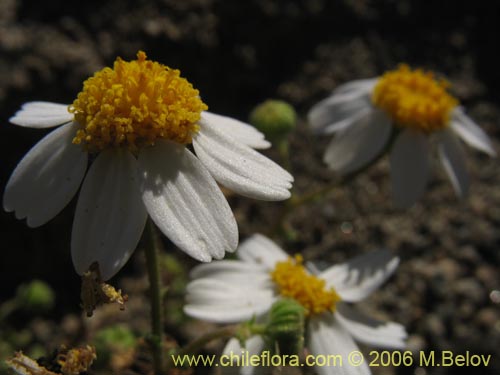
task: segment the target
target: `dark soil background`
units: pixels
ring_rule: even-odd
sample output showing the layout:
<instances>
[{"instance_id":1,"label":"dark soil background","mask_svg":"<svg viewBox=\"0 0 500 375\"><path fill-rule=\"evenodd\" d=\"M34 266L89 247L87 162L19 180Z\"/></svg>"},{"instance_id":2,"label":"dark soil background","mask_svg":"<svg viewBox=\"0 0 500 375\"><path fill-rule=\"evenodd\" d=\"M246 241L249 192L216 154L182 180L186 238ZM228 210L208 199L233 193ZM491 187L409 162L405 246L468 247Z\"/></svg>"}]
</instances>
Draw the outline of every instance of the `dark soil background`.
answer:
<instances>
[{"instance_id":1,"label":"dark soil background","mask_svg":"<svg viewBox=\"0 0 500 375\"><path fill-rule=\"evenodd\" d=\"M17 162L47 131L22 128L8 124L8 119L26 101L39 100L71 104L85 79L120 56L127 60L134 59L137 50L144 50L149 58L178 69L195 85L212 111L245 120L252 107L267 98L285 99L295 106L300 116L297 131L291 136L292 164L296 192L303 193L335 181L336 176L325 168L320 159L327 140L314 138L307 130L305 118L308 109L338 85L349 80L376 76L402 62L443 73L453 84L453 92L467 108L469 114L490 134L498 151L500 130L500 72L499 35L500 1L321 0L285 1L271 0L235 1L226 0L86 1L32 1L0 0L0 194ZM451 368L394 368L372 369L378 374L500 374L500 174L496 160L469 149L467 154L472 183L469 199L458 201L439 167L425 197L407 212L393 209L390 199L386 158L350 183L333 191L323 202L299 208L288 220L297 237L280 241L289 252L303 251L306 258L335 263L377 247L388 247L403 259L398 272L383 288L361 306L367 312L405 324L409 333L410 351L452 350L456 353L493 354L488 368L455 367ZM49 314L15 314L0 324L0 359L12 354L5 350L7 333L30 331L29 339L19 349L28 350L35 345L47 353L61 344L83 344L102 326L121 320L143 335L148 330L144 296L147 289L141 252L137 253L113 281L132 297L125 313L117 313L116 305L89 320L82 317L79 305L79 280L70 261L69 241L74 203L42 228L30 229L11 214L0 212L0 303L12 298L18 285L35 278L45 280L56 292L57 304ZM183 274L195 263L176 250L170 252L183 269L165 274L165 283L182 281L176 295L172 295L167 330L180 344L209 326L188 320L180 314ZM235 196L229 198L240 226L241 238L272 226L281 204L256 202ZM137 366L122 373L140 373ZM221 344L206 349L217 351Z\"/></svg>"}]
</instances>

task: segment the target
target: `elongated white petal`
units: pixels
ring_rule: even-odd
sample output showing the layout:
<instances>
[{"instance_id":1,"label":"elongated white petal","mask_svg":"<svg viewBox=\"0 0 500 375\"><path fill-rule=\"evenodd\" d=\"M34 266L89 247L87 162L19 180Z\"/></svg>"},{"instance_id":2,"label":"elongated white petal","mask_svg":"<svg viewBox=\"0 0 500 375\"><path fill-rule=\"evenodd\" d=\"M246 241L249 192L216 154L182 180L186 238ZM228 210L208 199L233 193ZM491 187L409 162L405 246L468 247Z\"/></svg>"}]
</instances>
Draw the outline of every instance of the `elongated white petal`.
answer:
<instances>
[{"instance_id":1,"label":"elongated white petal","mask_svg":"<svg viewBox=\"0 0 500 375\"><path fill-rule=\"evenodd\" d=\"M227 260L227 261L222 260L204 264L198 265L191 271L190 275L192 279L209 278L233 284L239 284L244 285L251 283L256 287L272 287L270 276L268 271L261 266L255 264L242 262L242 261Z\"/></svg>"},{"instance_id":2,"label":"elongated white petal","mask_svg":"<svg viewBox=\"0 0 500 375\"><path fill-rule=\"evenodd\" d=\"M36 227L44 224L58 214L68 203L77 191L86 170L88 157L81 147L72 144L72 140L76 133L76 126L72 124L67 124L51 132L36 144L21 161L12 174L5 189L3 204L6 211L14 211L18 219L27 218L27 224L31 227Z\"/></svg>"},{"instance_id":3,"label":"elongated white petal","mask_svg":"<svg viewBox=\"0 0 500 375\"><path fill-rule=\"evenodd\" d=\"M340 94L361 93L359 94L367 93L371 93L374 87L379 79L379 77L373 77L375 78L362 79L350 81L340 85L333 91L333 94Z\"/></svg>"},{"instance_id":4,"label":"elongated white petal","mask_svg":"<svg viewBox=\"0 0 500 375\"><path fill-rule=\"evenodd\" d=\"M237 374L244 375L255 375L266 374L270 375L272 373L272 369L261 366L242 366L242 364L247 364L243 362L246 355L245 352L248 352L248 358L252 358L252 356L257 356L261 354L265 347L265 343L261 336L256 335L249 338L245 343L244 347L241 346L238 339L234 338L230 339L223 350L223 354L228 361L220 364L225 365L220 367L221 375L233 375ZM226 364L231 363L231 366L226 366Z\"/></svg>"},{"instance_id":5,"label":"elongated white petal","mask_svg":"<svg viewBox=\"0 0 500 375\"><path fill-rule=\"evenodd\" d=\"M408 336L404 327L398 323L390 322L384 322L368 317L344 303L338 303L335 316L339 323L359 342L377 347L395 349L404 349L406 345L405 341Z\"/></svg>"},{"instance_id":6,"label":"elongated white petal","mask_svg":"<svg viewBox=\"0 0 500 375\"><path fill-rule=\"evenodd\" d=\"M266 149L272 145L266 140L264 135L254 127L250 125L230 117L220 115L205 111L201 113L201 117L205 122L218 129L237 141L250 147L256 149Z\"/></svg>"},{"instance_id":7,"label":"elongated white petal","mask_svg":"<svg viewBox=\"0 0 500 375\"><path fill-rule=\"evenodd\" d=\"M368 296L390 277L397 267L399 263L399 258L393 256L386 250L377 250L356 257L346 263L333 266L322 272L319 277L325 280L328 287L333 287L343 300L350 302L358 301Z\"/></svg>"},{"instance_id":8,"label":"elongated white petal","mask_svg":"<svg viewBox=\"0 0 500 375\"><path fill-rule=\"evenodd\" d=\"M448 130L439 133L439 141L438 150L441 161L452 183L454 190L458 196L463 197L467 194L469 186L469 177L466 168L466 164L464 152L460 143L455 134Z\"/></svg>"},{"instance_id":9,"label":"elongated white petal","mask_svg":"<svg viewBox=\"0 0 500 375\"><path fill-rule=\"evenodd\" d=\"M346 130L360 121L372 112L373 110L372 106L367 106L355 112L350 116L338 121L334 123L329 124L324 130L323 134L337 134L345 130Z\"/></svg>"},{"instance_id":10,"label":"elongated white petal","mask_svg":"<svg viewBox=\"0 0 500 375\"><path fill-rule=\"evenodd\" d=\"M223 257L226 251L232 252L236 249L238 242L238 231L236 222L228 203L218 186L208 171L194 155L183 146L169 141L159 141L154 146L142 150L139 156L140 175L142 196L148 212L153 220L163 233L181 249L197 260L207 262L214 258L219 259Z\"/></svg>"},{"instance_id":11,"label":"elongated white petal","mask_svg":"<svg viewBox=\"0 0 500 375\"><path fill-rule=\"evenodd\" d=\"M243 242L238 249L237 256L245 262L258 265L267 270L271 270L274 269L276 263L282 261L286 261L289 257L287 253L285 252L270 239L260 234L254 234Z\"/></svg>"},{"instance_id":12,"label":"elongated white petal","mask_svg":"<svg viewBox=\"0 0 500 375\"><path fill-rule=\"evenodd\" d=\"M320 316L314 317L310 319L306 345L310 351L317 359L324 358L326 362L325 365L317 366L315 369L318 375L367 375L371 373L365 360L358 366L353 366L351 361L361 358L358 356L353 357L354 353L360 351L351 336L339 322L329 312Z\"/></svg>"},{"instance_id":13,"label":"elongated white petal","mask_svg":"<svg viewBox=\"0 0 500 375\"><path fill-rule=\"evenodd\" d=\"M359 119L349 127L336 135L328 146L324 156L324 160L330 168L344 174L353 172L369 163L379 155L389 139L392 127L389 119L382 111L376 110L372 110Z\"/></svg>"},{"instance_id":14,"label":"elongated white petal","mask_svg":"<svg viewBox=\"0 0 500 375\"><path fill-rule=\"evenodd\" d=\"M354 91L346 93L335 93L331 96L321 101L312 107L308 114L308 121L311 128L315 133L322 134L329 134L338 132L347 128L362 117L373 108L370 99L370 91Z\"/></svg>"},{"instance_id":15,"label":"elongated white petal","mask_svg":"<svg viewBox=\"0 0 500 375\"><path fill-rule=\"evenodd\" d=\"M372 108L370 96L377 79L378 78L357 80L341 85L333 91L332 95L321 101L312 107L308 114L308 121L313 131L324 134L330 134L342 130L350 125L361 117Z\"/></svg>"},{"instance_id":16,"label":"elongated white petal","mask_svg":"<svg viewBox=\"0 0 500 375\"><path fill-rule=\"evenodd\" d=\"M427 185L430 174L430 159L429 161L430 150L429 143L424 134L407 129L401 132L398 136L394 144L390 155L391 175L392 192L394 201L396 206L402 208L407 208L414 204L424 192Z\"/></svg>"},{"instance_id":17,"label":"elongated white petal","mask_svg":"<svg viewBox=\"0 0 500 375\"><path fill-rule=\"evenodd\" d=\"M491 156L496 156L496 152L489 137L471 118L464 113L462 108L458 107L452 110L451 127L462 139L465 142L471 146L488 154Z\"/></svg>"},{"instance_id":18,"label":"elongated white petal","mask_svg":"<svg viewBox=\"0 0 500 375\"><path fill-rule=\"evenodd\" d=\"M187 289L186 304L184 308L185 313L189 316L203 320L222 323L231 323L243 321L250 319L255 316L259 316L267 312L276 298L272 289L263 289L254 288L250 281L245 284L230 284L225 281L211 279L196 279L188 284Z\"/></svg>"},{"instance_id":19,"label":"elongated white petal","mask_svg":"<svg viewBox=\"0 0 500 375\"><path fill-rule=\"evenodd\" d=\"M225 303L222 301L218 301L220 305L216 306L207 304L195 304L187 303L184 307L184 313L193 318L214 323L227 324L243 322L262 315L266 313L270 308L272 301L265 305L261 306L243 306L232 301ZM242 298L242 302L249 304L251 303L246 296ZM261 298L258 295L250 294L251 298ZM241 293L245 293L245 291L238 291Z\"/></svg>"},{"instance_id":20,"label":"elongated white petal","mask_svg":"<svg viewBox=\"0 0 500 375\"><path fill-rule=\"evenodd\" d=\"M145 208L141 200L137 178L137 160L127 151L118 149L104 151L100 153L91 166L82 186L76 209L72 233L71 247L73 263L79 274L85 273L93 262L98 262L104 280L111 278L127 261L137 246L144 228L147 216Z\"/></svg>"},{"instance_id":21,"label":"elongated white petal","mask_svg":"<svg viewBox=\"0 0 500 375\"><path fill-rule=\"evenodd\" d=\"M218 280L211 278L202 278L191 281L188 285L187 289L188 293L187 298L188 303L209 305L219 309L218 305L226 304L230 304L240 308L253 311L260 308L259 306L263 304L267 305L269 298L274 299L274 289L267 287L258 287L248 282L244 284L231 284L225 281ZM248 297L249 302L251 297L255 299L250 303L240 301L242 293Z\"/></svg>"},{"instance_id":22,"label":"elongated white petal","mask_svg":"<svg viewBox=\"0 0 500 375\"><path fill-rule=\"evenodd\" d=\"M293 177L281 167L266 157L246 145L237 142L228 137L222 132L205 121L200 121L200 130L193 139L193 146L198 157L218 182L241 195L262 200L282 200L290 197L290 190Z\"/></svg>"},{"instance_id":23,"label":"elongated white petal","mask_svg":"<svg viewBox=\"0 0 500 375\"><path fill-rule=\"evenodd\" d=\"M10 122L19 126L35 128L48 128L63 124L72 121L74 115L68 112L68 105L48 102L36 101L38 102L33 102L25 103L15 115L9 119Z\"/></svg>"}]
</instances>

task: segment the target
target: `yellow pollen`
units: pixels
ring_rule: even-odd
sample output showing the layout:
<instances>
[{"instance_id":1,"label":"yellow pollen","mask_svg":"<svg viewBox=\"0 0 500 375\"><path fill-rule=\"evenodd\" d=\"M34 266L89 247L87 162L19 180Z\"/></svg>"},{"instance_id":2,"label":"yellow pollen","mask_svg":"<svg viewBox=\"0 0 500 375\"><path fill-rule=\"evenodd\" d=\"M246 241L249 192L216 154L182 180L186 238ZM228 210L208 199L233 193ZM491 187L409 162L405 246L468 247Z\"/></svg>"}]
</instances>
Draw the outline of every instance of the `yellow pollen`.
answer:
<instances>
[{"instance_id":1,"label":"yellow pollen","mask_svg":"<svg viewBox=\"0 0 500 375\"><path fill-rule=\"evenodd\" d=\"M106 67L84 82L83 89L69 108L80 128L72 142L76 144L82 144L89 152L97 152L110 147L127 147L131 152L145 146L154 144L157 139L165 139L184 144L191 143L193 135L197 132L200 113L208 108L200 99L199 92L185 79L180 76L180 71L146 59L146 54L142 51L138 51L136 60L127 62L118 57L112 68Z\"/></svg>"},{"instance_id":2,"label":"yellow pollen","mask_svg":"<svg viewBox=\"0 0 500 375\"><path fill-rule=\"evenodd\" d=\"M432 72L427 72L419 69L413 70L403 63L395 70L387 72L378 80L371 97L372 103L384 111L389 115L396 126L412 128L427 133L447 127L451 110L458 105L458 101L446 91L450 86L449 82L443 79L436 79Z\"/></svg>"},{"instance_id":3,"label":"yellow pollen","mask_svg":"<svg viewBox=\"0 0 500 375\"><path fill-rule=\"evenodd\" d=\"M310 315L319 314L326 311L335 311L336 303L340 301L340 297L333 288L325 289L326 281L308 273L303 265L303 257L297 254L294 258L290 258L286 261L278 262L271 273L271 277L278 289L279 293L283 296L292 298L299 302L306 310L306 315Z\"/></svg>"}]
</instances>

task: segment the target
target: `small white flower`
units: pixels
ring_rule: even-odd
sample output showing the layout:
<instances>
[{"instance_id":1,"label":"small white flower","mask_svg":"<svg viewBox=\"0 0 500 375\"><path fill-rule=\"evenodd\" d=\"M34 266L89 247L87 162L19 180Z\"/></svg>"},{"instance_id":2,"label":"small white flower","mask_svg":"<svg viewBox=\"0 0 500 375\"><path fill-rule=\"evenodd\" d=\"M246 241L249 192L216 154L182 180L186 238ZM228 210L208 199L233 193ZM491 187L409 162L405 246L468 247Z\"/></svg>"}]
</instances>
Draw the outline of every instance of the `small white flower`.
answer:
<instances>
[{"instance_id":1,"label":"small white flower","mask_svg":"<svg viewBox=\"0 0 500 375\"><path fill-rule=\"evenodd\" d=\"M464 112L458 104L457 100L447 93L446 88L450 85L445 81L436 79L432 74L417 70L410 70L405 64L377 78L352 81L338 87L331 96L316 104L310 111L308 117L312 129L318 133L335 135L324 154L324 160L330 168L343 174L354 172L371 162L388 146L393 134L396 136L390 154L392 192L397 207L410 207L423 194L430 176L430 134L434 135L437 142L439 157L447 173L458 196L462 197L468 192L469 182L465 164L465 158L459 138L471 146L492 156L496 155L489 138Z\"/></svg>"},{"instance_id":2,"label":"small white flower","mask_svg":"<svg viewBox=\"0 0 500 375\"><path fill-rule=\"evenodd\" d=\"M307 310L306 346L313 355L323 355L338 354L342 355L344 365L342 369L345 374L368 374L369 370L366 364L356 367L349 366L347 357L350 352L358 350L354 340L371 345L389 348L404 348L407 334L401 325L394 323L385 323L367 317L351 308L346 302L357 302L368 296L382 284L394 271L399 263L399 259L390 255L388 251L376 251L358 257L345 264L336 265L314 275L306 271L302 265L300 256L293 259L269 239L261 235L254 235L241 244L237 252L238 260L217 261L195 267L191 274L193 280L187 285L187 300L184 310L190 316L204 320L220 323L230 323L246 321L254 317L261 319L265 318L273 303L284 296L295 298ZM258 336L254 336L248 342L246 347L250 355L260 353L264 348L264 341ZM236 339L230 339L224 351L228 355L231 351L236 354L242 353L242 349ZM336 374L339 369L331 367L318 367L317 370L320 375ZM243 367L241 373L252 373L253 368Z\"/></svg>"},{"instance_id":3,"label":"small white flower","mask_svg":"<svg viewBox=\"0 0 500 375\"><path fill-rule=\"evenodd\" d=\"M223 257L226 251L234 251L238 243L237 224L229 206L216 181L245 196L269 201L288 199L293 177L279 166L253 149L270 147L262 134L250 126L234 119L207 112L197 90L175 70L146 59L144 52L139 52L137 60L126 62L118 58L113 69L105 68L86 81L83 90L71 106L45 102L29 102L9 120L19 126L41 128L60 126L36 144L16 167L6 187L3 202L5 210L14 211L18 219L26 218L29 227L37 227L50 220L64 208L76 193L83 181L73 224L71 245L72 259L78 273L83 274L93 262L98 262L104 280L109 279L124 265L138 244L148 215L165 235L190 256L205 262ZM94 160L87 173L89 153ZM194 153L185 147L192 143Z\"/></svg>"}]
</instances>

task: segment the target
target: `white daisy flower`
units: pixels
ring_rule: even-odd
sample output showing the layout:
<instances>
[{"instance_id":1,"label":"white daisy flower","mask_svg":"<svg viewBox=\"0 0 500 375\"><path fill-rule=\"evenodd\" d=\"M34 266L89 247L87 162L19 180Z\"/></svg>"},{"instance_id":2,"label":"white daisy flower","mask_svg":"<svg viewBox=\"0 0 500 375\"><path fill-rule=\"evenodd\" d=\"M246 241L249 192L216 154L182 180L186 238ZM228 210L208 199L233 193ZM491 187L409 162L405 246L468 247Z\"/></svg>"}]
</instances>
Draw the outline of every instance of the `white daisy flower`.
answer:
<instances>
[{"instance_id":1,"label":"white daisy flower","mask_svg":"<svg viewBox=\"0 0 500 375\"><path fill-rule=\"evenodd\" d=\"M268 201L288 199L293 177L279 166L253 149L270 147L262 134L249 125L231 118L207 112L197 90L175 70L146 59L145 52L137 53L137 60L126 62L118 58L112 68L105 68L87 80L72 106L38 101L27 103L9 120L16 125L35 128L59 127L50 133L32 148L15 169L6 187L3 202L5 210L14 211L18 219L26 218L28 226L37 227L47 222L63 209L76 193L83 179L72 229L71 252L74 265L78 273L83 274L93 262L98 262L104 280L109 279L124 265L138 244L148 215L165 235L190 256L204 262L222 258L226 251L234 251L238 243L238 230L234 216L216 181L245 196ZM89 155L93 161L87 173ZM191 143L194 151L187 148Z\"/></svg>"},{"instance_id":2,"label":"white daisy flower","mask_svg":"<svg viewBox=\"0 0 500 375\"><path fill-rule=\"evenodd\" d=\"M407 65L401 65L397 70L386 72L382 77L353 81L339 86L331 96L313 106L308 115L309 123L314 131L325 134L336 134L324 153L324 160L330 168L343 174L355 172L375 159L385 148L395 135L390 155L392 191L396 205L402 207L410 207L423 194L430 176L430 136L432 135L436 142L440 159L458 196L462 197L468 192L469 182L465 164L465 158L459 138L471 146L492 156L496 155L489 137L464 112L463 108L458 105L458 101L447 92L448 82L436 79L432 73L419 70L411 70Z\"/></svg>"},{"instance_id":3,"label":"white daisy flower","mask_svg":"<svg viewBox=\"0 0 500 375\"><path fill-rule=\"evenodd\" d=\"M241 244L237 252L238 260L217 261L195 267L191 274L193 280L187 285L187 300L184 310L191 317L218 323L232 323L246 321L254 317L264 319L274 302L283 297L291 297L298 301L306 310L307 321L305 345L313 355L323 355L338 354L342 355L344 366L340 369L336 367L318 367L317 370L320 375L335 374L341 369L346 374L370 374L366 363L358 367L348 367L347 355L354 350L358 350L354 340L371 345L389 348L404 348L407 334L401 325L394 323L385 323L367 317L353 309L347 303L361 301L379 287L394 271L398 265L399 259L390 255L388 251L377 251L355 258L348 263L336 265L316 274L312 274L304 268L300 255L292 259L272 241L261 235L254 235ZM253 336L247 343L246 349L252 354L259 354L264 348L264 340L259 336ZM225 355L232 352L236 354L242 353L242 349L236 339L230 339L224 351ZM241 373L251 373L254 369L244 366Z\"/></svg>"}]
</instances>

